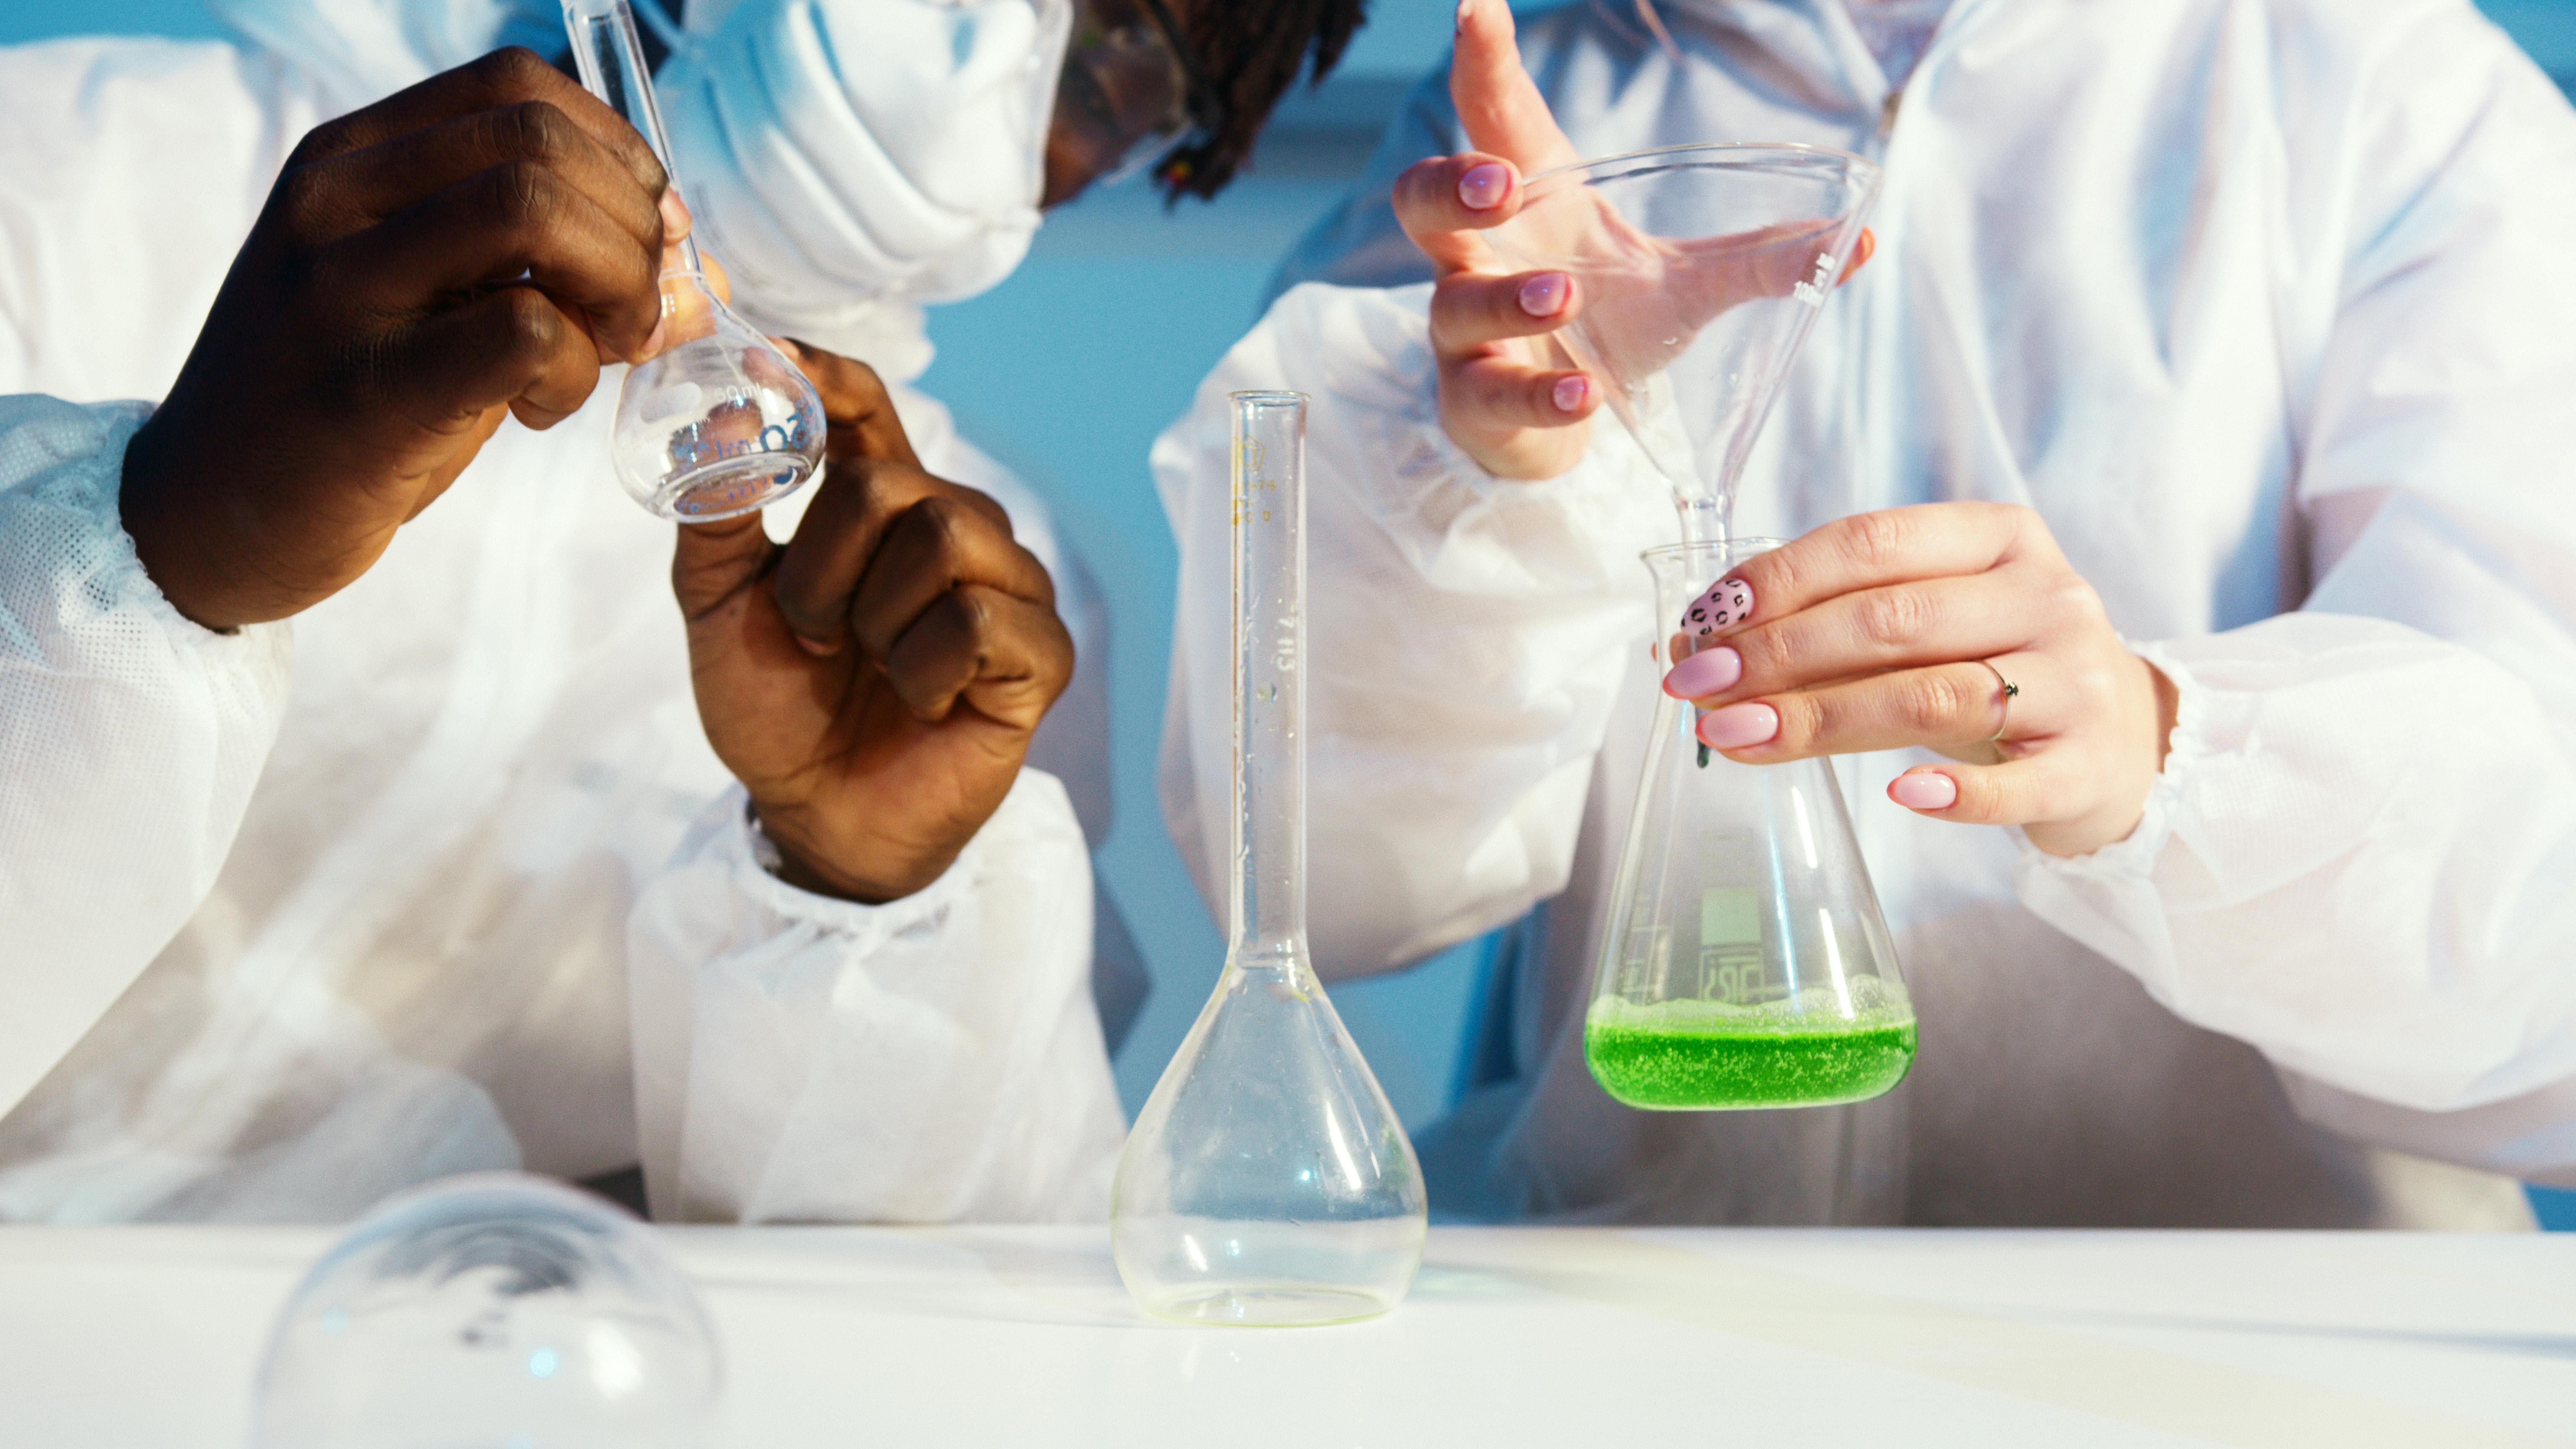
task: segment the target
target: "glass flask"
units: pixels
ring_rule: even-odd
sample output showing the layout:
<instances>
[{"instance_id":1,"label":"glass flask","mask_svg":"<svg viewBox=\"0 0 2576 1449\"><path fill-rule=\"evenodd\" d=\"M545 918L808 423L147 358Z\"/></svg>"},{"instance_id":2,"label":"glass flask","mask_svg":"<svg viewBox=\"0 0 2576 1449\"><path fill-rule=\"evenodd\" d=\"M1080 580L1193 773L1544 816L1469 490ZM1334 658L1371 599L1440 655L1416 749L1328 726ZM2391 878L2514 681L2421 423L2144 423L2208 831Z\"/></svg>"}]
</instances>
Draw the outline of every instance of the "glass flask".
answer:
<instances>
[{"instance_id":1,"label":"glass flask","mask_svg":"<svg viewBox=\"0 0 2576 1449\"><path fill-rule=\"evenodd\" d=\"M1233 393L1234 811L1229 953L1213 994L1146 1104L1122 1152L1113 1188L1112 1231L1117 1266L1131 1293L1149 1313L1199 1324L1306 1325L1373 1317L1394 1308L1416 1274L1426 1235L1427 1202L1417 1159L1401 1124L1321 987L1311 962L1306 931L1303 393Z\"/></svg>"},{"instance_id":2,"label":"glass flask","mask_svg":"<svg viewBox=\"0 0 2576 1449\"><path fill-rule=\"evenodd\" d=\"M671 329L668 350L629 369L621 390L612 439L612 460L622 487L648 511L678 522L707 522L736 516L782 500L804 485L821 465L827 430L819 395L793 361L721 302L705 275L693 239L677 244L678 262L661 276L664 316ZM581 82L634 126L678 185L628 0L564 0L563 12Z\"/></svg>"},{"instance_id":3,"label":"glass flask","mask_svg":"<svg viewBox=\"0 0 2576 1449\"><path fill-rule=\"evenodd\" d=\"M1893 1089L1909 1069L1916 1051L1916 1021L1830 762L1821 758L1766 765L1741 765L1707 749L1695 736L1696 708L1661 693L1618 877L1585 1034L1586 1060L1603 1089L1626 1104L1651 1110L1820 1106L1864 1100ZM1658 617L1677 624L1655 649L1663 669L1714 640L1681 626L1685 611L1710 584L1773 541L1749 540L1658 547L1642 556L1655 579Z\"/></svg>"},{"instance_id":4,"label":"glass flask","mask_svg":"<svg viewBox=\"0 0 2576 1449\"><path fill-rule=\"evenodd\" d=\"M711 1442L720 1375L714 1334L692 1287L646 1227L608 1203L539 1178L498 1172L456 1178L391 1198L358 1224L307 1273L277 1319L257 1374L252 1449L702 1449Z\"/></svg>"},{"instance_id":5,"label":"glass flask","mask_svg":"<svg viewBox=\"0 0 2576 1449\"><path fill-rule=\"evenodd\" d=\"M1512 270L1558 269L1572 278L1577 315L1549 337L1568 362L1603 382L1605 401L1672 487L1685 541L1727 537L1734 483L1810 325L1851 257L1880 184L1879 168L1857 156L1822 148L1782 144L1712 144L1671 147L1573 164L1526 179L1522 209L1510 220L1484 233L1500 259Z\"/></svg>"}]
</instances>

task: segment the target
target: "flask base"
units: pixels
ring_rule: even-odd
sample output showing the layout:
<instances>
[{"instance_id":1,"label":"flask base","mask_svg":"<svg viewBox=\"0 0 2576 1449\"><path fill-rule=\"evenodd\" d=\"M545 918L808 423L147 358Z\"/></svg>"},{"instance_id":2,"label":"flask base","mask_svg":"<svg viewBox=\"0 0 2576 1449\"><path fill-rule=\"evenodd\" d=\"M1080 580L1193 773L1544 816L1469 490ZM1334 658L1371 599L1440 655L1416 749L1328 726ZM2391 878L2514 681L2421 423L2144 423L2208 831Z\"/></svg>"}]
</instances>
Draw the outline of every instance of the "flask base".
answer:
<instances>
[{"instance_id":1,"label":"flask base","mask_svg":"<svg viewBox=\"0 0 2576 1449\"><path fill-rule=\"evenodd\" d=\"M1183 1290L1154 1298L1138 1297L1139 1304L1155 1316L1191 1324L1261 1327L1317 1326L1363 1320L1384 1315L1395 1306L1395 1300L1361 1290L1294 1284L1245 1284L1227 1285L1197 1284Z\"/></svg>"},{"instance_id":2,"label":"flask base","mask_svg":"<svg viewBox=\"0 0 2576 1449\"><path fill-rule=\"evenodd\" d=\"M722 461L655 484L650 497L639 499L655 515L681 523L704 523L725 520L764 508L796 492L815 472L812 463L797 453L762 453Z\"/></svg>"}]
</instances>

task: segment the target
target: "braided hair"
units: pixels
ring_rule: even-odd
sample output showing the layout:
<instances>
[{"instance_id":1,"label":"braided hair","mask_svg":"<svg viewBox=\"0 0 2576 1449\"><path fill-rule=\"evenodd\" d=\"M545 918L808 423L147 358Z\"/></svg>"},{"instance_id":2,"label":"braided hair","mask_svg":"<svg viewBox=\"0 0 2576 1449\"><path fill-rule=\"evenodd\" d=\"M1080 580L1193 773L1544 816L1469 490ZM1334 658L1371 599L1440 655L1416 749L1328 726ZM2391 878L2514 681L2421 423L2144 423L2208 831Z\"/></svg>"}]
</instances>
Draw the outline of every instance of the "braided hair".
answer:
<instances>
[{"instance_id":1,"label":"braided hair","mask_svg":"<svg viewBox=\"0 0 2576 1449\"><path fill-rule=\"evenodd\" d=\"M1158 168L1156 177L1173 203L1186 193L1212 199L1250 158L1259 131L1312 56L1310 85L1318 85L1338 62L1364 20L1366 0L1201 0L1184 26L1197 71L1208 80L1193 107L1198 132Z\"/></svg>"}]
</instances>

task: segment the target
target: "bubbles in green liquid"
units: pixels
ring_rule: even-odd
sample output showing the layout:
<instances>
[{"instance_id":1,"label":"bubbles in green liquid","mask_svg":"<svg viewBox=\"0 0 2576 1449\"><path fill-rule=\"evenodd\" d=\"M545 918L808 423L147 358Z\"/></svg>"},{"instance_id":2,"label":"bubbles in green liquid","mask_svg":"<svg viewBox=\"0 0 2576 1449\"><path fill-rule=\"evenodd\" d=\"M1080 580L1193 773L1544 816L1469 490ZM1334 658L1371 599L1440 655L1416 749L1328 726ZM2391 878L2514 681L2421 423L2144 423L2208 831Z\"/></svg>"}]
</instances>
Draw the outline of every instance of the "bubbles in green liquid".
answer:
<instances>
[{"instance_id":1,"label":"bubbles in green liquid","mask_svg":"<svg viewBox=\"0 0 2576 1449\"><path fill-rule=\"evenodd\" d=\"M1908 1072L1918 1044L1915 1016L1902 988L1875 977L1851 980L1848 1015L1841 992L1815 987L1781 1001L1755 1006L1689 999L1640 1004L1613 997L1596 1001L1585 1024L1586 1056L1593 1075L1614 1098L1634 1107L1671 1110L1735 1109L1826 1105L1864 1100L1893 1088Z\"/></svg>"}]
</instances>

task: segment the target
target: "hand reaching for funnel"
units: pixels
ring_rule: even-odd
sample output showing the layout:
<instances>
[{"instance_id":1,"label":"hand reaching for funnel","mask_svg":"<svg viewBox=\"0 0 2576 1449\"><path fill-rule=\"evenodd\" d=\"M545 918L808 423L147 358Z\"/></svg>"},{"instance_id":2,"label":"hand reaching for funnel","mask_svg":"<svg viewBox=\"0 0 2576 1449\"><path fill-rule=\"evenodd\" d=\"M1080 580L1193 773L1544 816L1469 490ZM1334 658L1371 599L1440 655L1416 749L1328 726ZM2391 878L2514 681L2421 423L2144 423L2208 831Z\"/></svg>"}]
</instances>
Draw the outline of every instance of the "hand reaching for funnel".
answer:
<instances>
[{"instance_id":1,"label":"hand reaching for funnel","mask_svg":"<svg viewBox=\"0 0 2576 1449\"><path fill-rule=\"evenodd\" d=\"M1460 5L1451 83L1453 102L1475 151L1419 162L1398 178L1392 197L1398 221L1440 272L1429 313L1443 428L1463 450L1496 476L1535 479L1561 475L1581 456L1604 383L1576 367L1546 336L1584 314L1598 364L1618 377L1642 378L1661 369L1707 322L1741 301L1786 295L1809 278L1818 239L1833 232L1832 221L1786 223L1731 235L1676 240L1647 235L1585 190L1582 205L1533 219L1547 235L1527 238L1549 254L1576 259L1573 270L1508 271L1481 232L1511 221L1523 211L1522 176L1581 160L1521 64L1505 0L1466 0ZM1864 230L1840 276L1847 278L1868 258L1873 238Z\"/></svg>"},{"instance_id":2,"label":"hand reaching for funnel","mask_svg":"<svg viewBox=\"0 0 2576 1449\"><path fill-rule=\"evenodd\" d=\"M2021 826L2034 845L2061 857L2088 853L2125 838L2138 822L2176 720L2173 685L2115 635L2096 593L2070 565L2037 512L2008 504L1952 501L1845 517L1748 561L1711 588L1689 638L1675 638L1664 690L1707 711L1696 724L1700 740L1741 763L1760 764L1824 755L1924 746L1962 764L1916 766L1889 785L1890 799L1933 819Z\"/></svg>"}]
</instances>

